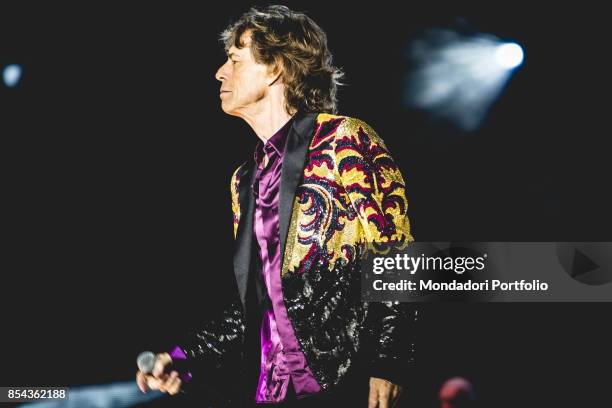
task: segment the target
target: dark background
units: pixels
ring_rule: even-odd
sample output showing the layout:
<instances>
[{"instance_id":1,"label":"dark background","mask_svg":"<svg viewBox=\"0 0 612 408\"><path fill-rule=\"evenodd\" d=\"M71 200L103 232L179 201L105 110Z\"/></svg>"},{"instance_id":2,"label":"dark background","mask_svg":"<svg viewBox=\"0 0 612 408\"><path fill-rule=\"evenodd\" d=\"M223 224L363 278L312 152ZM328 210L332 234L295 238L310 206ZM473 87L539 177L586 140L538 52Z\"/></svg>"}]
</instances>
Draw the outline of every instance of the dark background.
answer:
<instances>
[{"instance_id":1,"label":"dark background","mask_svg":"<svg viewBox=\"0 0 612 408\"><path fill-rule=\"evenodd\" d=\"M2 258L0 292L3 319L0 385L82 385L133 379L135 357L142 349L164 350L189 325L213 315L221 298L235 290L231 262L232 233L228 183L233 170L251 153L257 138L243 121L221 113L214 73L225 57L217 33L249 7L247 3L225 2L210 5L172 2L103 2L38 4L3 5L0 15L0 64L19 63L25 68L22 82L15 88L0 87L0 162L2 166ZM365 119L385 140L406 178L412 228L417 241L609 241L608 95L604 13L585 2L569 6L508 3L377 2L362 6L354 3L310 2L285 3L310 14L327 32L336 63L346 71L348 85L340 91L340 113ZM610 304L528 304L427 305L423 312L419 359L422 374L413 391L421 406L434 406L436 389L447 376L462 375L473 380L482 401L494 406L599 406L610 399L603 393L606 377L595 374L611 365ZM401 105L401 79L407 68L403 52L410 39L426 27L452 28L461 17L473 29L520 42L527 56L478 131L466 133L432 121L426 114L406 109Z\"/></svg>"}]
</instances>

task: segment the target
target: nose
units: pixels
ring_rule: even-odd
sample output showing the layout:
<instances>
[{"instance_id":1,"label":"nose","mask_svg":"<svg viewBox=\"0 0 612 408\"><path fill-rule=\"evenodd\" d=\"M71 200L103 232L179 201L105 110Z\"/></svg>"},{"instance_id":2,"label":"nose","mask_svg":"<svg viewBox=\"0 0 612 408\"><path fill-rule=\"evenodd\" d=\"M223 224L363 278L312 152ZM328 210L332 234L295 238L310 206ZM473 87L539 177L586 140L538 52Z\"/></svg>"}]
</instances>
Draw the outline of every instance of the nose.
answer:
<instances>
[{"instance_id":1,"label":"nose","mask_svg":"<svg viewBox=\"0 0 612 408\"><path fill-rule=\"evenodd\" d=\"M217 80L223 82L221 81L227 80L228 76L228 71L227 66L228 68L228 62L226 62L218 69L215 75L215 77Z\"/></svg>"}]
</instances>

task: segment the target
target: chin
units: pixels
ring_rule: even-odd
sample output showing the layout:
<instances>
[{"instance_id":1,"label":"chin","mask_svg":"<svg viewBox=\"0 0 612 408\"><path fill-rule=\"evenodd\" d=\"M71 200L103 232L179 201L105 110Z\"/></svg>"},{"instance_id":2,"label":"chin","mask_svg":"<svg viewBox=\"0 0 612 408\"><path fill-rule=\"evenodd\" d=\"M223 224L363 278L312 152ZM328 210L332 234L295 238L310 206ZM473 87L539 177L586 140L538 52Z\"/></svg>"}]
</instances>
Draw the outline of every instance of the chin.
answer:
<instances>
[{"instance_id":1,"label":"chin","mask_svg":"<svg viewBox=\"0 0 612 408\"><path fill-rule=\"evenodd\" d=\"M228 104L222 102L221 104L221 108L223 112L227 114L232 115L232 111L231 107L227 105Z\"/></svg>"},{"instance_id":2,"label":"chin","mask_svg":"<svg viewBox=\"0 0 612 408\"><path fill-rule=\"evenodd\" d=\"M240 112L232 107L229 107L223 104L222 103L221 107L224 113L229 115L234 116L241 117Z\"/></svg>"}]
</instances>

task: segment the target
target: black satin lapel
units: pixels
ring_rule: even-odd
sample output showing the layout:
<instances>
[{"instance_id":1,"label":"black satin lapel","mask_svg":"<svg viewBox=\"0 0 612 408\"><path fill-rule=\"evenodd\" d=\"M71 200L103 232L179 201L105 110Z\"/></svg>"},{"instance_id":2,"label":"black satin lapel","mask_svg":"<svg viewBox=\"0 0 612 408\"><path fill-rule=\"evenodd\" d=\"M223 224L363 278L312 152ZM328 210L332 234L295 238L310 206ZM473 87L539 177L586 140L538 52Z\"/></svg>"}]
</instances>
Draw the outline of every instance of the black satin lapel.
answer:
<instances>
[{"instance_id":1,"label":"black satin lapel","mask_svg":"<svg viewBox=\"0 0 612 408\"><path fill-rule=\"evenodd\" d=\"M253 219L255 199L252 193L251 186L254 180L255 173L254 162L247 164L247 169L240 179L239 188L239 192L240 218L235 243L233 260L235 275L240 296L244 308L246 311L246 296L249 278L249 274L251 263L251 254L253 231Z\"/></svg>"},{"instance_id":2,"label":"black satin lapel","mask_svg":"<svg viewBox=\"0 0 612 408\"><path fill-rule=\"evenodd\" d=\"M279 199L279 214L281 253L284 257L285 248L289 225L297 186L302 180L306 157L314 133L317 113L310 113L296 118L287 137L281 170L280 198Z\"/></svg>"}]
</instances>

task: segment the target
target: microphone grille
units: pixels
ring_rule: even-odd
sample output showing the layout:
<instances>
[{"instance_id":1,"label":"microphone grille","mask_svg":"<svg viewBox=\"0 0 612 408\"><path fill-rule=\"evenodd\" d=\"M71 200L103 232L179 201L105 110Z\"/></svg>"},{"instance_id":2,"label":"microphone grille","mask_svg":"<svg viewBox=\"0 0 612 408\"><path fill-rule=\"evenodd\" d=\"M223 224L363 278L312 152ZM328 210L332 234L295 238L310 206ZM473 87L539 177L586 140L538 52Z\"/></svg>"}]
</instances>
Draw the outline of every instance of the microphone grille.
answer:
<instances>
[{"instance_id":1,"label":"microphone grille","mask_svg":"<svg viewBox=\"0 0 612 408\"><path fill-rule=\"evenodd\" d=\"M137 358L137 365L140 371L145 374L149 374L152 373L155 363L156 357L154 353L149 351L146 351L139 354Z\"/></svg>"}]
</instances>

